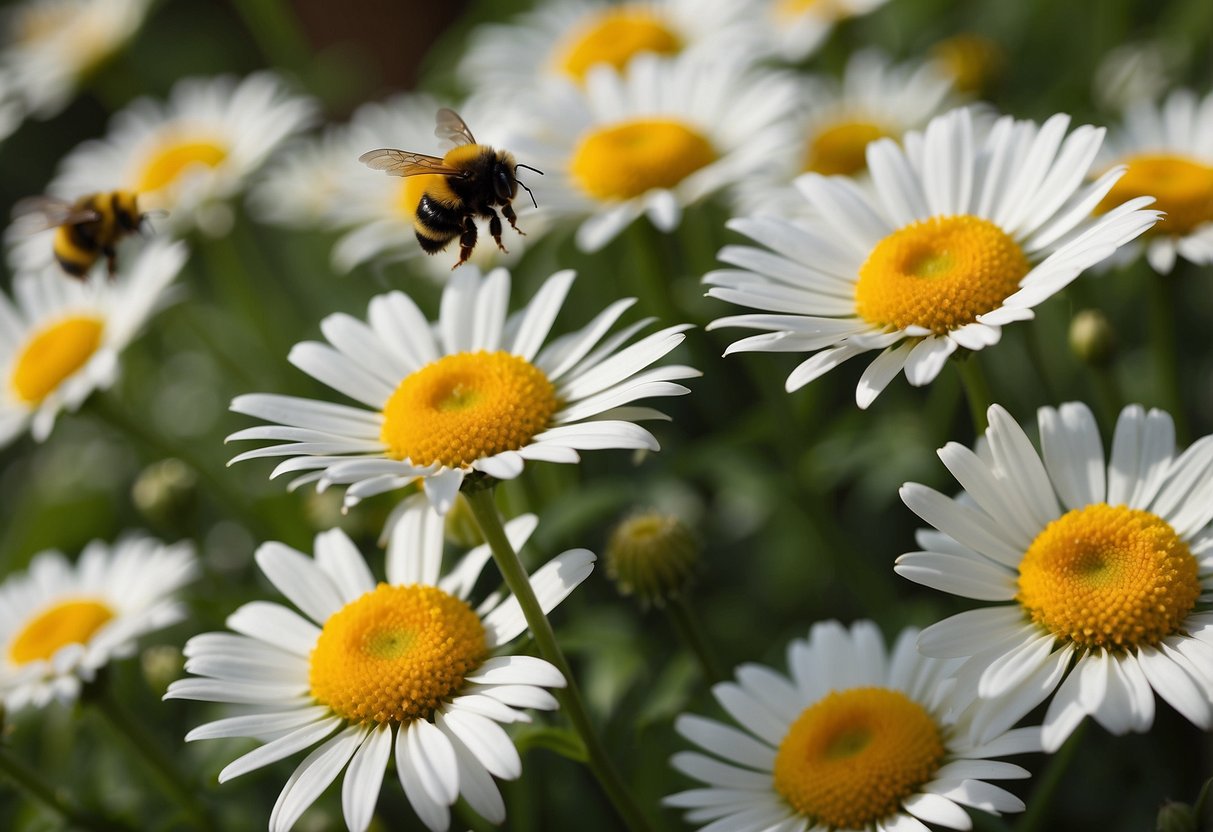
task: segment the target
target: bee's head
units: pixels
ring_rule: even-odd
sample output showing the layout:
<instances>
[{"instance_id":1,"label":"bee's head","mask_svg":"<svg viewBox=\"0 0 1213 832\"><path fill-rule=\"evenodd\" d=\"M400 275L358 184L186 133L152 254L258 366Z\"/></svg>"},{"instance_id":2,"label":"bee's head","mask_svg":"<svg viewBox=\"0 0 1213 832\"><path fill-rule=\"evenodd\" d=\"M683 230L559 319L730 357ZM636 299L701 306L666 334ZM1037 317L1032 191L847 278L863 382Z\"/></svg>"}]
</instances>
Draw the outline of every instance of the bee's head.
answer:
<instances>
[{"instance_id":1,"label":"bee's head","mask_svg":"<svg viewBox=\"0 0 1213 832\"><path fill-rule=\"evenodd\" d=\"M499 158L493 168L491 182L495 195L501 203L507 203L515 197L518 189L518 183L512 167L505 161Z\"/></svg>"}]
</instances>

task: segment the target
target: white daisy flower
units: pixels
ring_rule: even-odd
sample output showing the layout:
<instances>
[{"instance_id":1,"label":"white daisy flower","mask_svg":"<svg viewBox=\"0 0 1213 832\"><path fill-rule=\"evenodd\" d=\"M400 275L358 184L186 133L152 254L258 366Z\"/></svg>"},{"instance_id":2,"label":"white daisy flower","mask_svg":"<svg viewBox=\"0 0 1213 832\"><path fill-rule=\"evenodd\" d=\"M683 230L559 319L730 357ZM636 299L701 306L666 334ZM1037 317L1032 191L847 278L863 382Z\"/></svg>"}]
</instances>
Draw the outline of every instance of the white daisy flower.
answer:
<instances>
[{"instance_id":1,"label":"white daisy flower","mask_svg":"<svg viewBox=\"0 0 1213 832\"><path fill-rule=\"evenodd\" d=\"M583 83L591 67L603 64L622 71L636 54L676 55L698 46L719 53L738 49L739 27L746 23L745 5L729 0L647 0L620 4L594 0L552 0L506 24L484 24L475 30L457 71L468 89L490 88L496 95L529 96L535 85L554 78Z\"/></svg>"},{"instance_id":2,"label":"white daisy flower","mask_svg":"<svg viewBox=\"0 0 1213 832\"><path fill-rule=\"evenodd\" d=\"M26 105L16 88L12 73L0 66L0 143L20 126L25 115Z\"/></svg>"},{"instance_id":3,"label":"white daisy flower","mask_svg":"<svg viewBox=\"0 0 1213 832\"><path fill-rule=\"evenodd\" d=\"M734 183L769 162L783 136L770 128L790 116L795 99L795 83L787 74L754 68L740 59L689 53L669 59L643 53L632 60L622 74L607 66L597 66L588 74L584 88L569 82L553 82L533 103L535 110L524 128L532 132L519 139L516 154L546 173L532 184L542 213L558 218L584 218L575 236L582 251L598 251L642 214L664 233L678 227L683 207Z\"/></svg>"},{"instance_id":4,"label":"white daisy flower","mask_svg":"<svg viewBox=\"0 0 1213 832\"><path fill-rule=\"evenodd\" d=\"M132 655L137 638L183 620L186 609L174 597L179 589L194 578L197 568L190 543L165 545L146 537L127 537L110 546L97 540L87 544L74 566L58 551L45 551L33 556L27 572L10 575L0 586L0 701L12 712L30 706L41 708L53 699L69 703L78 696L83 682L91 682L96 672L111 660Z\"/></svg>"},{"instance_id":5,"label":"white daisy flower","mask_svg":"<svg viewBox=\"0 0 1213 832\"><path fill-rule=\"evenodd\" d=\"M888 57L876 50L866 50L852 55L840 80L817 75L802 82L795 114L768 128L781 134L775 145L781 152L771 157L771 163L740 182L736 188L738 210L742 213L767 213L786 216L805 212L807 205L790 183L800 172L855 176L866 172L865 146L879 138L899 140L906 131L923 128L930 119L948 107L952 84L935 63L893 64Z\"/></svg>"},{"instance_id":6,"label":"white daisy flower","mask_svg":"<svg viewBox=\"0 0 1213 832\"><path fill-rule=\"evenodd\" d=\"M1179 57L1167 42L1159 40L1146 40L1123 43L1110 50L1101 58L1092 78L1092 97L1101 108L1108 111L1120 112L1143 101L1161 98L1172 84L1172 80L1178 72Z\"/></svg>"},{"instance_id":7,"label":"white daisy flower","mask_svg":"<svg viewBox=\"0 0 1213 832\"><path fill-rule=\"evenodd\" d=\"M788 649L789 678L762 665L746 664L737 669L736 681L714 685L712 694L742 730L697 716L683 715L676 721L677 732L709 753L683 752L672 757L673 767L706 786L669 796L664 803L688 810L686 820L705 830L740 832L848 832L927 832L927 824L965 830L972 828L965 806L996 814L1024 810L1018 797L985 781L1029 777L1025 768L992 758L1040 750L1040 727L1018 728L988 739L978 738L972 728L974 718L998 703L980 703L957 688L951 674L957 663L922 657L915 649L916 630L903 630L889 655L877 626L859 621L848 630L834 621L814 624L807 640L793 640Z\"/></svg>"},{"instance_id":8,"label":"white daisy flower","mask_svg":"<svg viewBox=\"0 0 1213 832\"><path fill-rule=\"evenodd\" d=\"M971 112L964 108L933 119L923 133L909 132L903 148L889 138L868 144L867 158L872 188L866 191L847 178L806 174L795 183L815 213L795 224L776 217L733 219L727 226L768 247L727 246L718 257L735 268L708 273L709 295L763 312L720 318L711 327L743 327L764 332L732 344L727 351L814 352L786 380L788 391L798 389L849 358L873 350L883 350L862 375L855 395L860 408L867 407L900 370L916 387L932 382L958 347L976 351L999 342L1003 325L1033 318L1033 308L1154 223L1159 212L1138 210L1152 200L1136 198L1094 219L1090 213L1123 173L1113 169L1089 185L1083 181L1102 140L1103 130L1083 125L1066 136L1070 117L1056 114L1041 126L1004 116L983 136L975 135Z\"/></svg>"},{"instance_id":9,"label":"white daisy flower","mask_svg":"<svg viewBox=\"0 0 1213 832\"><path fill-rule=\"evenodd\" d=\"M249 191L247 202L252 216L260 222L298 229L324 228L334 225L334 214L340 210L338 201L345 185L344 179L355 172L357 154L351 155L352 150L341 127L329 126L319 135L296 139L285 144L264 167Z\"/></svg>"},{"instance_id":10,"label":"white daisy flower","mask_svg":"<svg viewBox=\"0 0 1213 832\"><path fill-rule=\"evenodd\" d=\"M1109 165L1127 166L1127 170L1097 210L1105 210L1118 201L1145 194L1152 195L1165 216L1142 240L1148 262L1157 273L1170 273L1178 256L1198 265L1213 263L1213 92L1200 99L1191 90L1176 90L1159 105L1147 100L1138 100L1126 109L1122 129L1111 134L1103 161ZM1131 253L1135 255L1141 249L1135 245Z\"/></svg>"},{"instance_id":11,"label":"white daisy flower","mask_svg":"<svg viewBox=\"0 0 1213 832\"><path fill-rule=\"evenodd\" d=\"M149 0L27 0L7 12L0 28L10 34L11 39L0 52L0 66L10 74L14 87L29 113L43 120L55 115L66 106L81 79L126 43L142 24L150 4Z\"/></svg>"},{"instance_id":12,"label":"white daisy flower","mask_svg":"<svg viewBox=\"0 0 1213 832\"><path fill-rule=\"evenodd\" d=\"M1084 404L1074 403L1038 411L1043 462L1018 424L999 406L990 407L986 446L976 453L954 442L939 450L940 458L966 490L955 500L913 482L900 490L906 505L936 529L919 532L920 551L900 556L895 570L908 579L957 595L1000 604L960 613L924 630L918 647L926 655L966 659L958 677L961 688L1003 703L980 728L985 738L996 734L1054 693L1043 723L1044 750L1055 751L1087 714L1114 734L1147 731L1153 722L1155 692L1193 723L1207 730L1213 723L1213 620L1209 591L1213 583L1213 437L1205 437L1177 456L1171 417L1133 405L1121 412L1107 461L1094 417Z\"/></svg>"},{"instance_id":13,"label":"white daisy flower","mask_svg":"<svg viewBox=\"0 0 1213 832\"><path fill-rule=\"evenodd\" d=\"M786 61L797 62L808 58L826 41L836 25L849 18L867 15L885 4L888 0L751 0L746 6L750 20L760 26L771 51Z\"/></svg>"},{"instance_id":14,"label":"white daisy flower","mask_svg":"<svg viewBox=\"0 0 1213 832\"><path fill-rule=\"evenodd\" d=\"M659 449L654 436L634 421L665 417L657 411L630 404L641 398L686 394L688 390L674 381L700 375L694 368L678 365L649 367L682 342L687 325L671 326L624 346L649 320L638 322L608 336L607 332L635 299L615 301L581 330L559 337L541 349L575 276L570 270L552 274L526 308L507 318L511 277L498 268L482 280L475 266L455 271L443 293L439 320L431 325L409 297L396 291L372 299L366 324L346 314L332 314L320 324L329 344L307 342L295 346L288 359L303 371L371 409L271 394L244 395L233 400L232 409L275 424L238 431L228 440L277 440L283 443L241 453L231 462L264 457L288 457L270 476L299 471L310 472L292 483L347 484L346 504L423 479L426 495L442 514L449 509L465 477L477 472L499 479L517 478L527 461L577 463L579 449Z\"/></svg>"},{"instance_id":15,"label":"white daisy flower","mask_svg":"<svg viewBox=\"0 0 1213 832\"><path fill-rule=\"evenodd\" d=\"M339 183L330 218L334 226L351 229L335 245L332 259L335 270L346 272L365 262L409 259L424 262L434 276L445 281L458 257L457 240L436 256L427 256L416 239L414 219L421 198L439 176L393 177L360 163L357 158L368 150L387 147L442 157L452 146L435 137L435 119L440 106L436 99L424 94L410 93L361 106L342 130L341 144L348 150L341 162ZM469 261L485 270L517 260L528 241L542 235L542 227L536 220L530 197L521 188L512 205L518 216L517 223L523 234L507 228L502 239L508 251L501 251L490 236L487 220L476 220L480 240ZM480 144L511 150L517 109L504 109L499 101L485 97L466 101L458 110ZM539 176L523 170L518 175L527 184Z\"/></svg>"},{"instance_id":16,"label":"white daisy flower","mask_svg":"<svg viewBox=\"0 0 1213 832\"><path fill-rule=\"evenodd\" d=\"M505 807L493 778L514 779L521 775L521 758L501 724L531 721L522 708L555 709L558 703L544 688L564 687L565 679L551 663L526 655L502 655L498 652L527 629L518 601L495 594L475 608L468 599L490 554L487 544L472 550L445 576L439 575L443 549L442 519L420 498L393 531L386 560L386 582L377 582L352 541L338 528L316 535L314 560L280 543L263 544L255 557L265 575L304 615L277 603L258 601L241 606L226 622L235 633L209 633L192 638L185 646L186 670L199 676L174 682L165 697L247 705L247 713L202 725L188 734L186 740L249 736L265 744L231 762L218 776L221 783L316 745L283 787L269 821L270 830L288 830L349 763L341 790L345 821L351 832L363 832L370 824L388 761L393 753L402 788L422 823L437 832L450 826L449 808L461 795L475 811L496 825L505 820ZM567 551L538 570L530 579L542 608L549 612L591 573L595 556L585 549ZM529 514L505 524L514 547L524 544L537 523Z\"/></svg>"},{"instance_id":17,"label":"white daisy flower","mask_svg":"<svg viewBox=\"0 0 1213 832\"><path fill-rule=\"evenodd\" d=\"M34 273L21 273L14 280L14 303L0 294L0 371L8 382L0 396L0 446L8 443L29 427L35 440L43 441L50 433L60 410L75 411L94 390L108 388L118 376L118 356L162 302L162 295L186 261L185 244L153 241L134 258L125 260L113 282L97 272L85 282L65 278L56 264Z\"/></svg>"},{"instance_id":18,"label":"white daisy flower","mask_svg":"<svg viewBox=\"0 0 1213 832\"><path fill-rule=\"evenodd\" d=\"M231 209L224 202L242 189L246 180L286 138L308 125L315 109L311 100L289 92L275 73L260 72L239 80L229 76L187 79L176 83L166 104L141 98L113 116L106 138L83 143L62 160L61 171L47 190L52 195L72 200L84 194L124 189L138 193L142 210L167 210L168 216L157 221L157 229L181 236L195 227L209 234L223 234L230 227Z\"/></svg>"}]
</instances>

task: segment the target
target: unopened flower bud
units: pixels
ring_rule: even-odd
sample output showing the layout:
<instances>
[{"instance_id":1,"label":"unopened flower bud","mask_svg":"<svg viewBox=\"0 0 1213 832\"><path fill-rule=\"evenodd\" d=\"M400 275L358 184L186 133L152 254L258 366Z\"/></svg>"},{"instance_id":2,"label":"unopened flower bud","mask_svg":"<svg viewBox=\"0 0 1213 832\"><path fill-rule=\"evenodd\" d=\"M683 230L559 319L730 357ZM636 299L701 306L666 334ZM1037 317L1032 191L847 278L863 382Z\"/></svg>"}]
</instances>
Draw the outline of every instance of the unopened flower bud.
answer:
<instances>
[{"instance_id":1,"label":"unopened flower bud","mask_svg":"<svg viewBox=\"0 0 1213 832\"><path fill-rule=\"evenodd\" d=\"M464 495L460 492L444 519L444 536L447 542L451 543L464 548L472 548L485 542L479 526Z\"/></svg>"},{"instance_id":2,"label":"unopened flower bud","mask_svg":"<svg viewBox=\"0 0 1213 832\"><path fill-rule=\"evenodd\" d=\"M195 493L197 478L192 469L179 459L167 458L152 464L142 470L131 487L131 499L138 510L153 522L168 525L176 525L191 506Z\"/></svg>"},{"instance_id":3,"label":"unopened flower bud","mask_svg":"<svg viewBox=\"0 0 1213 832\"><path fill-rule=\"evenodd\" d=\"M605 557L607 574L615 582L621 594L638 596L643 603L663 604L666 599L679 593L689 582L699 560L700 546L690 529L676 517L656 511L643 511L623 520L615 529L608 544Z\"/></svg>"},{"instance_id":4,"label":"unopened flower bud","mask_svg":"<svg viewBox=\"0 0 1213 832\"><path fill-rule=\"evenodd\" d=\"M164 694L171 682L181 677L184 666L184 657L180 648L173 645L155 645L144 649L140 655L140 664L143 676L149 687L159 696Z\"/></svg>"},{"instance_id":5,"label":"unopened flower bud","mask_svg":"<svg viewBox=\"0 0 1213 832\"><path fill-rule=\"evenodd\" d=\"M1116 339L1114 330L1104 314L1097 309L1084 309L1075 314L1071 322L1069 333L1069 342L1072 350L1079 359L1088 365L1097 367L1104 366L1111 361L1116 351Z\"/></svg>"},{"instance_id":6,"label":"unopened flower bud","mask_svg":"<svg viewBox=\"0 0 1213 832\"><path fill-rule=\"evenodd\" d=\"M1155 829L1159 832L1198 832L1199 828L1197 815L1193 807L1183 803L1174 801L1167 801L1161 808L1158 814Z\"/></svg>"}]
</instances>

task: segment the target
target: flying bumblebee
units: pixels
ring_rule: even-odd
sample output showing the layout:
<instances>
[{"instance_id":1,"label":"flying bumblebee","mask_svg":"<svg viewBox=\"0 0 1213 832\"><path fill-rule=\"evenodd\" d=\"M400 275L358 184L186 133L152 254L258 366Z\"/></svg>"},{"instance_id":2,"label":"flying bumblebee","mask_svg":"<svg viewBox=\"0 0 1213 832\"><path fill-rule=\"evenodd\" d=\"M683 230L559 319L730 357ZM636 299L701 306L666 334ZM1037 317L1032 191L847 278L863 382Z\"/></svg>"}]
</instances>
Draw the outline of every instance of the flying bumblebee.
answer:
<instances>
[{"instance_id":1,"label":"flying bumblebee","mask_svg":"<svg viewBox=\"0 0 1213 832\"><path fill-rule=\"evenodd\" d=\"M67 274L82 280L101 256L106 258L110 277L116 272L116 244L126 236L140 231L148 215L139 212L136 195L133 191L117 190L83 196L73 203L50 196L36 196L19 201L13 209L14 219L27 222L30 233L55 228L52 248L55 259Z\"/></svg>"},{"instance_id":2,"label":"flying bumblebee","mask_svg":"<svg viewBox=\"0 0 1213 832\"><path fill-rule=\"evenodd\" d=\"M516 225L516 216L511 205L520 185L534 199L530 189L515 178L518 167L541 173L530 166L517 164L511 153L477 143L463 119L451 109L438 110L435 135L456 145L442 157L386 148L367 151L358 159L373 169L400 177L426 176L430 178L418 182L419 197L413 220L416 236L425 253L434 254L443 249L457 236L460 242L460 258L452 268L456 268L468 260L477 242L478 233L474 217L489 219L489 231L500 249L506 251L501 238L503 226L494 206L500 206L501 213L516 232L524 234Z\"/></svg>"}]
</instances>

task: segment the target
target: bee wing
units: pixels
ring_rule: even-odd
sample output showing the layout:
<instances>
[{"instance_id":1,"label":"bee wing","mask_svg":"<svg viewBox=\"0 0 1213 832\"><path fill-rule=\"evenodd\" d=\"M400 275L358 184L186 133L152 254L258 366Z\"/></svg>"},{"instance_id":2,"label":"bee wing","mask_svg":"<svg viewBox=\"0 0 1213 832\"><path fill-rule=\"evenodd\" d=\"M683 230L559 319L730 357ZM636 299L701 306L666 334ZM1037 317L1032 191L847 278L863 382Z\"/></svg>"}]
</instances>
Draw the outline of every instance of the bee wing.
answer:
<instances>
[{"instance_id":1,"label":"bee wing","mask_svg":"<svg viewBox=\"0 0 1213 832\"><path fill-rule=\"evenodd\" d=\"M441 108L437 114L437 125L435 129L435 135L440 139L448 140L457 146L477 143L467 125L457 113L448 108Z\"/></svg>"},{"instance_id":2,"label":"bee wing","mask_svg":"<svg viewBox=\"0 0 1213 832\"><path fill-rule=\"evenodd\" d=\"M359 157L359 161L376 170L381 170L391 175L404 177L418 175L432 175L437 174L458 175L462 172L445 164L442 158L394 149L382 148L366 152Z\"/></svg>"},{"instance_id":3,"label":"bee wing","mask_svg":"<svg viewBox=\"0 0 1213 832\"><path fill-rule=\"evenodd\" d=\"M20 199L12 208L12 217L23 233L34 233L58 226L96 220L101 217L94 209L78 209L71 203L55 197L41 195Z\"/></svg>"}]
</instances>

